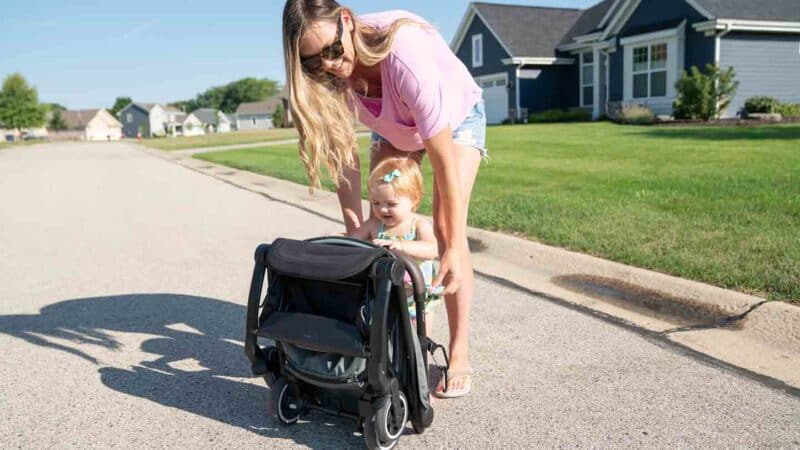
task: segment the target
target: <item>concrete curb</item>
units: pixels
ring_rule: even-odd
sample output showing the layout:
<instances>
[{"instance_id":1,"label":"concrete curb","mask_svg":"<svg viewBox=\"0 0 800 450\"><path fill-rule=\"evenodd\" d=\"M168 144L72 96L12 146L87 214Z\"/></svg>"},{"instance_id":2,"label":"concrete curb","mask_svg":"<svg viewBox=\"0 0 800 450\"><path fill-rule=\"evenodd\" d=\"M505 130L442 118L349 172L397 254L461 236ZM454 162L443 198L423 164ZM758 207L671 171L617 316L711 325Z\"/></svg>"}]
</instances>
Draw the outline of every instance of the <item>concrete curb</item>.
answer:
<instances>
[{"instance_id":1,"label":"concrete curb","mask_svg":"<svg viewBox=\"0 0 800 450\"><path fill-rule=\"evenodd\" d=\"M502 280L535 293L593 310L656 333L697 351L764 376L771 377L795 387L800 387L800 307L784 303L768 302L762 298L562 249L491 231L469 228L468 233L473 254L473 263L477 273ZM146 152L274 200L292 205L333 221L331 232L340 232L336 224L343 223L335 193L319 192L311 196L305 186L192 158L191 154L162 151L141 147Z\"/></svg>"}]
</instances>

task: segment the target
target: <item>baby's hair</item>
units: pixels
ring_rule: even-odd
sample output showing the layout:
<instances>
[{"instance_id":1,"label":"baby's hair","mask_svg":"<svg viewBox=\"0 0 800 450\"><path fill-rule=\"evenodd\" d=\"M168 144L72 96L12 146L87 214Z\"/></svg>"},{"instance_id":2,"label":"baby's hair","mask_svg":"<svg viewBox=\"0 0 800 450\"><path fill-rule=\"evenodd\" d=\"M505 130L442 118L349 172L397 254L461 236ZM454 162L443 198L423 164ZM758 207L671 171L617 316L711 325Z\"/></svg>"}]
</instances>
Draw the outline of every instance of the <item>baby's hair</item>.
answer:
<instances>
[{"instance_id":1,"label":"baby's hair","mask_svg":"<svg viewBox=\"0 0 800 450\"><path fill-rule=\"evenodd\" d=\"M371 192L374 188L387 184L390 184L398 196L406 196L410 198L414 205L413 210L416 211L421 201L423 190L423 182L419 164L413 160L408 158L387 158L379 163L370 174L368 182L368 188ZM393 176L395 170L399 172L400 176Z\"/></svg>"}]
</instances>

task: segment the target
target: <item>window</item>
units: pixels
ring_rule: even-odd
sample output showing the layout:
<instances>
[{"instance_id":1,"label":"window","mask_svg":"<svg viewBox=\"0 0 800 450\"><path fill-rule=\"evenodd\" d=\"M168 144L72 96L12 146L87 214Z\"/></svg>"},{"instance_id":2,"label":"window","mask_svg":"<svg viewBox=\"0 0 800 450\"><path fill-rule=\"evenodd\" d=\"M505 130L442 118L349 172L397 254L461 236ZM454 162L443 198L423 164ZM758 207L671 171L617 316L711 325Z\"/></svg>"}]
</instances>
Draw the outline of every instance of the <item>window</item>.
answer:
<instances>
[{"instance_id":1,"label":"window","mask_svg":"<svg viewBox=\"0 0 800 450\"><path fill-rule=\"evenodd\" d=\"M594 101L594 56L592 52L585 52L581 54L581 106L592 106Z\"/></svg>"},{"instance_id":2,"label":"window","mask_svg":"<svg viewBox=\"0 0 800 450\"><path fill-rule=\"evenodd\" d=\"M633 98L663 97L667 95L667 43L657 44L633 48Z\"/></svg>"},{"instance_id":3,"label":"window","mask_svg":"<svg viewBox=\"0 0 800 450\"><path fill-rule=\"evenodd\" d=\"M129 124L133 122L133 120L132 113L127 113L126 116L126 120Z\"/></svg>"},{"instance_id":4,"label":"window","mask_svg":"<svg viewBox=\"0 0 800 450\"><path fill-rule=\"evenodd\" d=\"M252 117L251 120L252 125L256 125L256 121L258 120L254 117Z\"/></svg>"},{"instance_id":5,"label":"window","mask_svg":"<svg viewBox=\"0 0 800 450\"><path fill-rule=\"evenodd\" d=\"M482 67L483 57L482 38L482 34L472 35L472 67Z\"/></svg>"}]
</instances>

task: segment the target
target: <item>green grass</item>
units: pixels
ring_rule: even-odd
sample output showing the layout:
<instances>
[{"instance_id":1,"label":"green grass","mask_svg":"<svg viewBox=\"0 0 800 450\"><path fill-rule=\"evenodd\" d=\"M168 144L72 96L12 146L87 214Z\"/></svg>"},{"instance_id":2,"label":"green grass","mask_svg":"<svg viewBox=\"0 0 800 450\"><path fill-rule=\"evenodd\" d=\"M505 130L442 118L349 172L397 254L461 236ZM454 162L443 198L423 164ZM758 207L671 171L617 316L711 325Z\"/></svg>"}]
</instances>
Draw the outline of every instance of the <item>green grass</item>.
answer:
<instances>
[{"instance_id":1,"label":"green grass","mask_svg":"<svg viewBox=\"0 0 800 450\"><path fill-rule=\"evenodd\" d=\"M163 150L174 150L231 145L264 142L278 140L289 139L297 137L297 131L293 128L285 129L255 130L238 131L227 133L210 134L198 136L147 139L142 142L145 146Z\"/></svg>"},{"instance_id":2,"label":"green grass","mask_svg":"<svg viewBox=\"0 0 800 450\"><path fill-rule=\"evenodd\" d=\"M607 123L490 126L487 141L491 160L482 166L471 203L470 225L517 234L537 241L675 275L778 300L800 301L800 124L746 128L673 128L620 126ZM303 183L307 180L297 156L296 146L292 145L196 155L202 159ZM425 163L426 193L431 193L430 167ZM430 212L430 194L421 207L422 212Z\"/></svg>"}]
</instances>

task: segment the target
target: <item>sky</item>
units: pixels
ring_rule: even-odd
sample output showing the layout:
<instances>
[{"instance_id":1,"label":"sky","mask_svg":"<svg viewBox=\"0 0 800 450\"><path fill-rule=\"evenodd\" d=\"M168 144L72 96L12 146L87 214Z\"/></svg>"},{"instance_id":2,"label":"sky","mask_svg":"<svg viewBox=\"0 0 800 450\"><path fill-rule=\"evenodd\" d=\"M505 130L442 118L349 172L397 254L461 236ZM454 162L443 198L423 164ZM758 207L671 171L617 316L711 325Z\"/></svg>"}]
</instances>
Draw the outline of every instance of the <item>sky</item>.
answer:
<instances>
[{"instance_id":1,"label":"sky","mask_svg":"<svg viewBox=\"0 0 800 450\"><path fill-rule=\"evenodd\" d=\"M117 96L127 96L141 102L167 102L189 99L208 88L246 77L269 78L283 83L285 79L282 57L281 26L282 0L237 1L183 0L36 0L16 1L8 0L0 10L0 79L18 71L38 90L40 101L60 103L70 109L110 107ZM405 9L420 15L438 28L447 42L451 41L469 4L469 0L352 0L339 2L352 8L357 14L393 9ZM496 3L504 3L567 8L587 8L598 0L490 0Z\"/></svg>"}]
</instances>

